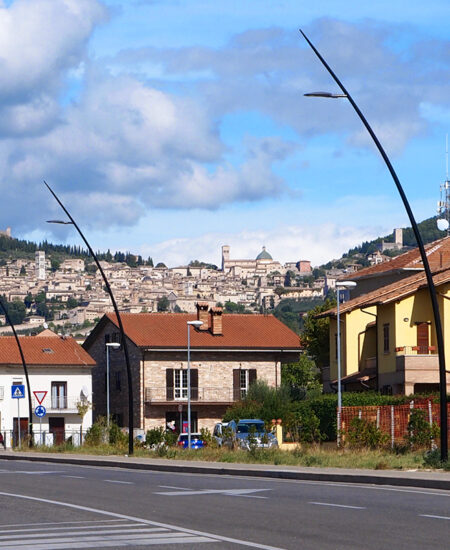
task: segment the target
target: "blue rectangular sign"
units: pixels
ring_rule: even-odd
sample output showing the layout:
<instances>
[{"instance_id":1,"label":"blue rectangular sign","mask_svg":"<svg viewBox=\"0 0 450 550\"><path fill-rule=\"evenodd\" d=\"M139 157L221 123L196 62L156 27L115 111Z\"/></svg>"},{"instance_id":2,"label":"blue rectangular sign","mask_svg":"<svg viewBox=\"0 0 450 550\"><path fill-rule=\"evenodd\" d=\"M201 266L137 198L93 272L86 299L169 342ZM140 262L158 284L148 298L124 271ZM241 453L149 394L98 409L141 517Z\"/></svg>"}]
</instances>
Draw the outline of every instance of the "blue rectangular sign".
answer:
<instances>
[{"instance_id":1,"label":"blue rectangular sign","mask_svg":"<svg viewBox=\"0 0 450 550\"><path fill-rule=\"evenodd\" d=\"M12 398L18 399L23 398L25 398L25 386L23 385L12 385L11 388L11 392Z\"/></svg>"}]
</instances>

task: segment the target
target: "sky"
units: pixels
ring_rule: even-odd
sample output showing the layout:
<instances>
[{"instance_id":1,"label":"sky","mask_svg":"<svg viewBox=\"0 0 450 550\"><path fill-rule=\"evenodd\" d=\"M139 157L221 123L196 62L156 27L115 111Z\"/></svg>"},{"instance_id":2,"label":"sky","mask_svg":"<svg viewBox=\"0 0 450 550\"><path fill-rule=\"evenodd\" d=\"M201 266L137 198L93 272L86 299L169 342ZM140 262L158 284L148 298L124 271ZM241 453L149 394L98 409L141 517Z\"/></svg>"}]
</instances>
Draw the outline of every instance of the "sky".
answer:
<instances>
[{"instance_id":1,"label":"sky","mask_svg":"<svg viewBox=\"0 0 450 550\"><path fill-rule=\"evenodd\" d=\"M220 264L222 244L231 245L231 258L255 258L263 246L280 262L307 260L319 266L362 242L409 224L396 188L369 136L347 100L303 97L310 91L340 91L298 31L304 31L348 89L377 134L395 168L418 221L435 215L440 185L446 178L445 140L450 127L450 43L448 38L449 0L379 0L375 2L320 0L226 0L0 0L0 171L1 213L0 230L10 226L14 237L74 244L81 242L73 227L45 224L48 219L64 219L64 214L44 185L45 180L59 196L96 250L129 251L175 267L195 259Z\"/></svg>"}]
</instances>

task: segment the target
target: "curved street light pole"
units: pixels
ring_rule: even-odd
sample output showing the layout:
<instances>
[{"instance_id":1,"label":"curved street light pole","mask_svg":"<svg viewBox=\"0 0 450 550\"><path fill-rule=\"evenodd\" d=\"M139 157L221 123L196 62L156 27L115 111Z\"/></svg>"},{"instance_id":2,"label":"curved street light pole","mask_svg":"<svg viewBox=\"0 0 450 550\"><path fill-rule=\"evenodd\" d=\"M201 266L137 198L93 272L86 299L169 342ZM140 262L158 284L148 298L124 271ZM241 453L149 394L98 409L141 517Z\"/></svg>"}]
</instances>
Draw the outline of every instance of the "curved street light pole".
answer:
<instances>
[{"instance_id":1,"label":"curved street light pole","mask_svg":"<svg viewBox=\"0 0 450 550\"><path fill-rule=\"evenodd\" d=\"M316 55L343 93L343 94L318 93L304 94L311 96L336 98L343 97L347 98L354 109L373 140L385 163L393 179L405 207L414 233L423 263L433 310L438 351L439 365L440 400L441 451L441 460L446 461L448 457L448 433L447 410L447 399L445 354L442 327L437 296L430 267L420 233L408 200L395 171L387 155L377 137L368 122L355 102L347 90L333 71L321 55L302 30L300 28L300 32Z\"/></svg>"},{"instance_id":2,"label":"curved street light pole","mask_svg":"<svg viewBox=\"0 0 450 550\"><path fill-rule=\"evenodd\" d=\"M27 367L24 355L20 341L14 326L9 316L7 309L0 300L0 304L4 312L7 322L11 326L19 351L24 371L26 382L28 395L29 417L29 424L28 431L30 436L29 445L30 447L33 446L33 415L31 395L31 390ZM20 439L20 418L18 418L18 427L19 441Z\"/></svg>"},{"instance_id":3,"label":"curved street light pole","mask_svg":"<svg viewBox=\"0 0 450 550\"><path fill-rule=\"evenodd\" d=\"M72 224L76 229L86 245L100 272L113 305L119 327L124 352L127 371L128 389L128 405L129 427L129 455L132 455L134 451L134 426L133 403L132 376L127 341L118 307L108 281L96 255L78 225L60 200L50 186L44 180L44 183L53 196L70 220L70 222L66 222L57 220L52 220L48 223L53 223Z\"/></svg>"}]
</instances>

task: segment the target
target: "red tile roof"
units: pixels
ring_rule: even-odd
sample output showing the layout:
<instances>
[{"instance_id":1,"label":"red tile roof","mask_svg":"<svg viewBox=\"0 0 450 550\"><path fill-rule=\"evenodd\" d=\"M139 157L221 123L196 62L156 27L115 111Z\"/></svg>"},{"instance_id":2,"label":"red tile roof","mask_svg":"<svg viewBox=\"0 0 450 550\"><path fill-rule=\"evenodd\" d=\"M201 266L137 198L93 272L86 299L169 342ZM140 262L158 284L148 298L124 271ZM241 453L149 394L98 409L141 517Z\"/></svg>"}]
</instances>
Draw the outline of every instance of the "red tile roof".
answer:
<instances>
[{"instance_id":1,"label":"red tile roof","mask_svg":"<svg viewBox=\"0 0 450 550\"><path fill-rule=\"evenodd\" d=\"M66 338L51 336L47 337L25 336L20 336L20 341L24 356L27 366L52 366L56 365L61 366L95 366L95 360L72 338ZM22 365L22 362L16 340L13 336L0 337L0 364L5 365Z\"/></svg>"},{"instance_id":2,"label":"red tile roof","mask_svg":"<svg viewBox=\"0 0 450 550\"><path fill-rule=\"evenodd\" d=\"M214 336L210 331L201 331L191 328L191 348L270 349L291 349L300 350L300 341L299 336L273 316L234 314L226 314L222 316L223 334ZM121 317L126 335L139 347L153 348L187 348L187 321L196 320L196 314L160 313L123 313ZM116 315L111 313L104 316L117 325ZM86 342L89 348L90 336Z\"/></svg>"},{"instance_id":3,"label":"red tile roof","mask_svg":"<svg viewBox=\"0 0 450 550\"><path fill-rule=\"evenodd\" d=\"M340 312L345 313L353 310L378 304L386 304L403 298L411 295L419 290L427 287L427 282L425 272L420 272L412 275L411 276L362 295L346 302L340 306ZM450 282L450 267L448 267L433 275L433 280L436 287L445 283ZM335 307L316 316L317 318L337 315L337 308Z\"/></svg>"},{"instance_id":4,"label":"red tile roof","mask_svg":"<svg viewBox=\"0 0 450 550\"><path fill-rule=\"evenodd\" d=\"M344 279L357 280L363 278L375 276L392 271L403 270L423 270L423 265L418 247L414 249L395 257L389 261L383 262L379 264L359 270L357 272L345 275ZM450 264L450 237L445 237L424 246L432 272L436 271Z\"/></svg>"}]
</instances>

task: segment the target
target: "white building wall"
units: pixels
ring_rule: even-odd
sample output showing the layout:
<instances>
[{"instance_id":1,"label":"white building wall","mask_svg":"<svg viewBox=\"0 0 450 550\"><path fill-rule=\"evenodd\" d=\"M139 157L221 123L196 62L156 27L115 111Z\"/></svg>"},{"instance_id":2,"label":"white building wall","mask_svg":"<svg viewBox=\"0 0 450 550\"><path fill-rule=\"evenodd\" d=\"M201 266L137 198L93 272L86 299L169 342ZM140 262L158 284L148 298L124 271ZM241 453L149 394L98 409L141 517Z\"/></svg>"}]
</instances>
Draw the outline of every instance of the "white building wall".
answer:
<instances>
[{"instance_id":1,"label":"white building wall","mask_svg":"<svg viewBox=\"0 0 450 550\"><path fill-rule=\"evenodd\" d=\"M77 401L81 401L83 387L87 389L87 400L92 404L92 374L90 368L52 368L48 367L38 368L28 367L32 398L33 412L38 403L33 395L33 391L48 391L42 403L48 413L41 419L41 428L43 432L49 432L49 418L55 417L64 418L64 428L66 432L80 432L81 419L76 408ZM13 431L13 419L18 417L18 400L21 419L29 417L28 398L25 376L22 370L2 367L0 371L0 431L7 434L6 443L9 447L11 443L9 434ZM52 382L67 382L67 408L59 409L53 408L51 392ZM13 384L23 384L25 388L25 399L13 399L11 395L11 388ZM92 408L91 407L83 419L82 428L84 432L92 426ZM40 419L33 414L33 429L36 434L40 429ZM72 434L67 433L67 437Z\"/></svg>"}]
</instances>

